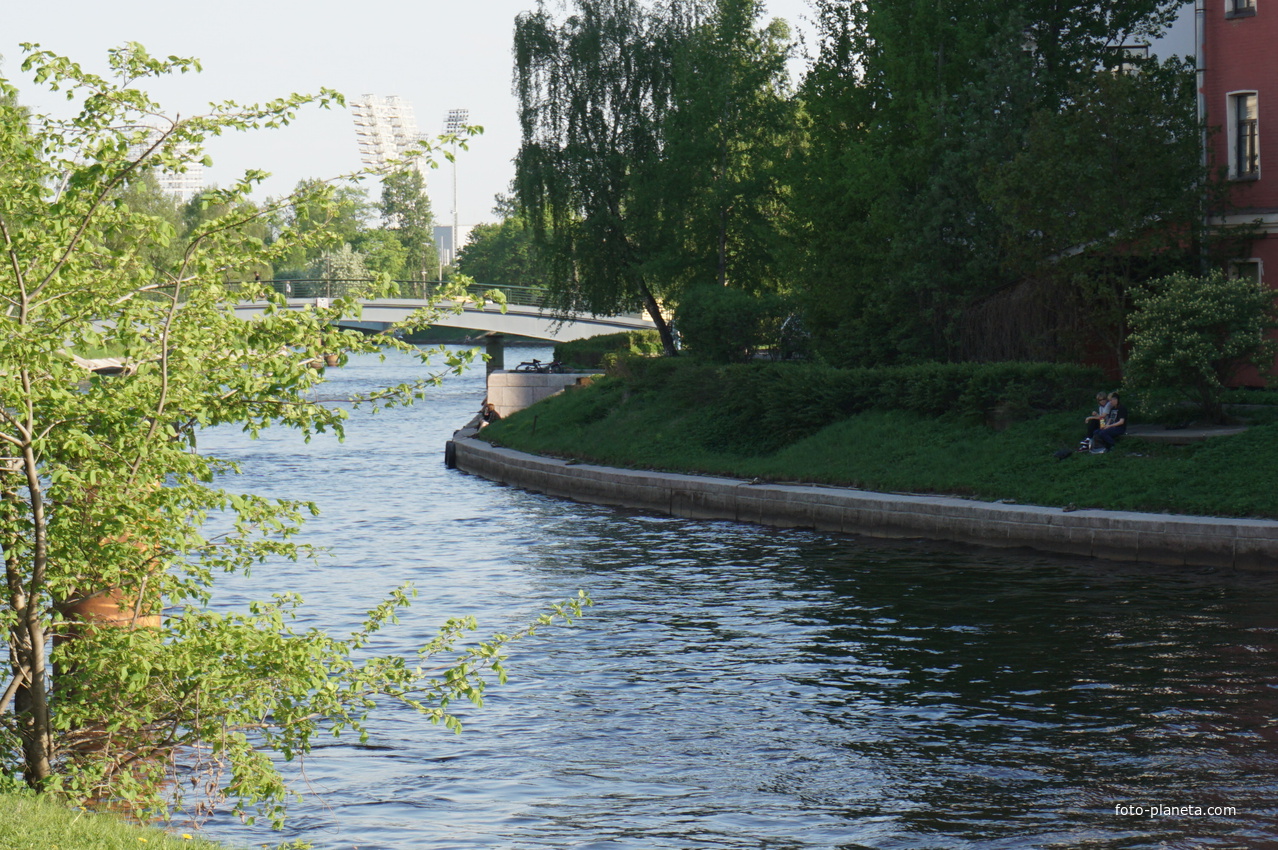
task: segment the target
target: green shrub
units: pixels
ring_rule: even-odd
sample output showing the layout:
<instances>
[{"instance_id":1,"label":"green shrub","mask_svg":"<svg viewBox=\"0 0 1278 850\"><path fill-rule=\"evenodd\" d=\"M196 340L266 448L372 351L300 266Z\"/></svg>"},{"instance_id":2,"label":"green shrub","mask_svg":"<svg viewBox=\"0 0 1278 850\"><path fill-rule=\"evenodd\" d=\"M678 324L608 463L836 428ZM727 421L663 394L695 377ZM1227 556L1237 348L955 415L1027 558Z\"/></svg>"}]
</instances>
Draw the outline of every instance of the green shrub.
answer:
<instances>
[{"instance_id":1,"label":"green shrub","mask_svg":"<svg viewBox=\"0 0 1278 850\"><path fill-rule=\"evenodd\" d=\"M1099 370L1066 364L1026 363L966 364L922 364L894 367L843 369L808 363L763 362L717 365L682 358L644 361L629 360L613 373L635 394L654 392L667 394L672 407L701 411L687 438L712 450L744 455L766 454L804 438L835 422L867 411L901 410L927 417L1009 422L1049 412L1080 410L1089 404L1101 382Z\"/></svg>"},{"instance_id":2,"label":"green shrub","mask_svg":"<svg viewBox=\"0 0 1278 850\"><path fill-rule=\"evenodd\" d=\"M1136 310L1131 317L1131 353L1127 366L1127 385L1139 393L1168 389L1179 390L1189 399L1201 405L1204 412L1217 422L1223 419L1222 394L1226 385L1244 366L1255 366L1263 375L1272 368L1276 346L1268 334L1278 326L1274 292L1257 281L1240 278L1229 278L1217 271L1200 278L1180 273L1156 280L1133 295Z\"/></svg>"},{"instance_id":3,"label":"green shrub","mask_svg":"<svg viewBox=\"0 0 1278 850\"><path fill-rule=\"evenodd\" d=\"M782 298L771 293L753 294L731 287L715 286L695 287L685 294L676 311L675 321L683 348L695 356L717 363L743 362L752 359L755 353L765 348L778 348L780 341L780 332L787 310Z\"/></svg>"},{"instance_id":4,"label":"green shrub","mask_svg":"<svg viewBox=\"0 0 1278 850\"><path fill-rule=\"evenodd\" d=\"M1222 395L1222 401L1227 404L1266 405L1273 405L1278 406L1278 389L1237 388L1224 391Z\"/></svg>"},{"instance_id":5,"label":"green shrub","mask_svg":"<svg viewBox=\"0 0 1278 850\"><path fill-rule=\"evenodd\" d=\"M597 336L555 344L554 359L574 368L593 369L604 367L604 355L615 353L642 356L658 356L663 352L659 333L654 330L636 330Z\"/></svg>"}]
</instances>

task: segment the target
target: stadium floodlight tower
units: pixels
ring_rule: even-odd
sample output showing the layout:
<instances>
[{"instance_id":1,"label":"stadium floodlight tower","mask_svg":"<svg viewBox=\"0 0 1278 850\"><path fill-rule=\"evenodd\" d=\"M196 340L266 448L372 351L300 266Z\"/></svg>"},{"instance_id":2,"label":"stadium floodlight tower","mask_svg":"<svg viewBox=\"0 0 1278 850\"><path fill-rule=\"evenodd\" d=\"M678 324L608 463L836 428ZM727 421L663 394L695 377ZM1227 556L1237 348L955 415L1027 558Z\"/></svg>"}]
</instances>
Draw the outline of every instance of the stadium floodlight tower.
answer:
<instances>
[{"instance_id":1,"label":"stadium floodlight tower","mask_svg":"<svg viewBox=\"0 0 1278 850\"><path fill-rule=\"evenodd\" d=\"M457 143L454 139L453 146L452 168L453 176L453 192L452 227L450 236L449 257L449 266L454 263L460 247L458 243L459 233L458 204L457 163L456 159ZM447 114L445 122L445 132L455 137L462 133L469 124L469 109L450 109Z\"/></svg>"},{"instance_id":2,"label":"stadium floodlight tower","mask_svg":"<svg viewBox=\"0 0 1278 850\"><path fill-rule=\"evenodd\" d=\"M379 169L385 168L390 163L414 151L425 137L418 130L412 106L408 102L397 96L381 97L366 93L350 104L362 161L367 166ZM417 157L413 162L414 167L425 176L425 158Z\"/></svg>"}]
</instances>

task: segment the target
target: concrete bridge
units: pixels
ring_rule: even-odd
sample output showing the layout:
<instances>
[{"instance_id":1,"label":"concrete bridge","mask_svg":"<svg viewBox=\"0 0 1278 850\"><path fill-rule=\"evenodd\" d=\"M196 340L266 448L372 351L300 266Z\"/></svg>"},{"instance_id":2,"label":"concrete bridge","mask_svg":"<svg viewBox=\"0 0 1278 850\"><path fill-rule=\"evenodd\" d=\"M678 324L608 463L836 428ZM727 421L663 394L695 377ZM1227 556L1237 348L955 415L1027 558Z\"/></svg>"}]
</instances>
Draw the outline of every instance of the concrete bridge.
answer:
<instances>
[{"instance_id":1,"label":"concrete bridge","mask_svg":"<svg viewBox=\"0 0 1278 850\"><path fill-rule=\"evenodd\" d=\"M504 313L498 305L490 303L483 307L468 303L460 313L451 312L449 302L442 302L443 311L431 324L437 326L464 328L492 334L521 336L562 342L608 333L656 328L650 318L638 313L606 317L576 317L562 319L543 311L541 290L531 287L478 285L467 288L477 296L495 289L506 295L507 303ZM401 297L370 299L362 302L362 316L339 321L340 326L374 332L384 331L431 303L426 299L434 285L420 282L399 282ZM327 306L333 297L342 297L361 281L275 281L270 285L286 296L289 309L301 310L317 306ZM242 302L234 308L237 315L247 318L262 313L267 306L266 302Z\"/></svg>"}]
</instances>

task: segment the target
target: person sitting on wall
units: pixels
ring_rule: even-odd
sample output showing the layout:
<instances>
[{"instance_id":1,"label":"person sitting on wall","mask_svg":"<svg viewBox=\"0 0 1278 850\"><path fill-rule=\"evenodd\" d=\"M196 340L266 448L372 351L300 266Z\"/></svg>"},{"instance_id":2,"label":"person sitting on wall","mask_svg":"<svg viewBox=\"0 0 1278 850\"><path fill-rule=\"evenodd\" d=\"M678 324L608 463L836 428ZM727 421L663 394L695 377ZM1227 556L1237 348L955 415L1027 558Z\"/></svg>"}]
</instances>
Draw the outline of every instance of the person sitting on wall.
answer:
<instances>
[{"instance_id":1,"label":"person sitting on wall","mask_svg":"<svg viewBox=\"0 0 1278 850\"><path fill-rule=\"evenodd\" d=\"M1092 438L1096 431L1103 427L1111 407L1110 397L1103 391L1096 394L1097 409L1084 420L1087 427L1087 435L1079 444L1078 451L1083 452L1092 448Z\"/></svg>"},{"instance_id":2,"label":"person sitting on wall","mask_svg":"<svg viewBox=\"0 0 1278 850\"><path fill-rule=\"evenodd\" d=\"M481 429L491 423L502 418L494 406L486 398L481 407L480 423L479 426Z\"/></svg>"},{"instance_id":3,"label":"person sitting on wall","mask_svg":"<svg viewBox=\"0 0 1278 850\"><path fill-rule=\"evenodd\" d=\"M1091 453L1099 454L1104 453L1113 448L1116 438L1124 434L1127 429L1127 410L1121 402L1119 394L1116 392L1110 395L1110 406L1105 425L1096 431L1092 437L1092 444Z\"/></svg>"}]
</instances>

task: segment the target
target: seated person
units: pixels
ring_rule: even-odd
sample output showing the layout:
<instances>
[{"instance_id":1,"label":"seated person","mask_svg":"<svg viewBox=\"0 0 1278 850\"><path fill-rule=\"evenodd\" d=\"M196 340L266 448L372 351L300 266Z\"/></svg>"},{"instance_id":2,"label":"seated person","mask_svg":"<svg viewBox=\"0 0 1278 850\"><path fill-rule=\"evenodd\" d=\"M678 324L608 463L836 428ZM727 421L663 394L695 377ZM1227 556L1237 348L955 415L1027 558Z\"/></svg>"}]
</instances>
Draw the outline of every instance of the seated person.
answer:
<instances>
[{"instance_id":1,"label":"seated person","mask_svg":"<svg viewBox=\"0 0 1278 850\"><path fill-rule=\"evenodd\" d=\"M1096 396L1097 410L1084 419L1087 426L1087 436L1080 443L1077 451L1086 451L1092 447L1091 439L1096 431L1103 427L1111 407L1110 397L1105 392L1098 392Z\"/></svg>"},{"instance_id":2,"label":"seated person","mask_svg":"<svg viewBox=\"0 0 1278 850\"><path fill-rule=\"evenodd\" d=\"M1121 402L1119 394L1115 392L1110 397L1111 404L1105 424L1092 435L1092 453L1103 453L1114 447L1116 438L1124 434L1127 428L1127 412L1125 407Z\"/></svg>"}]
</instances>

